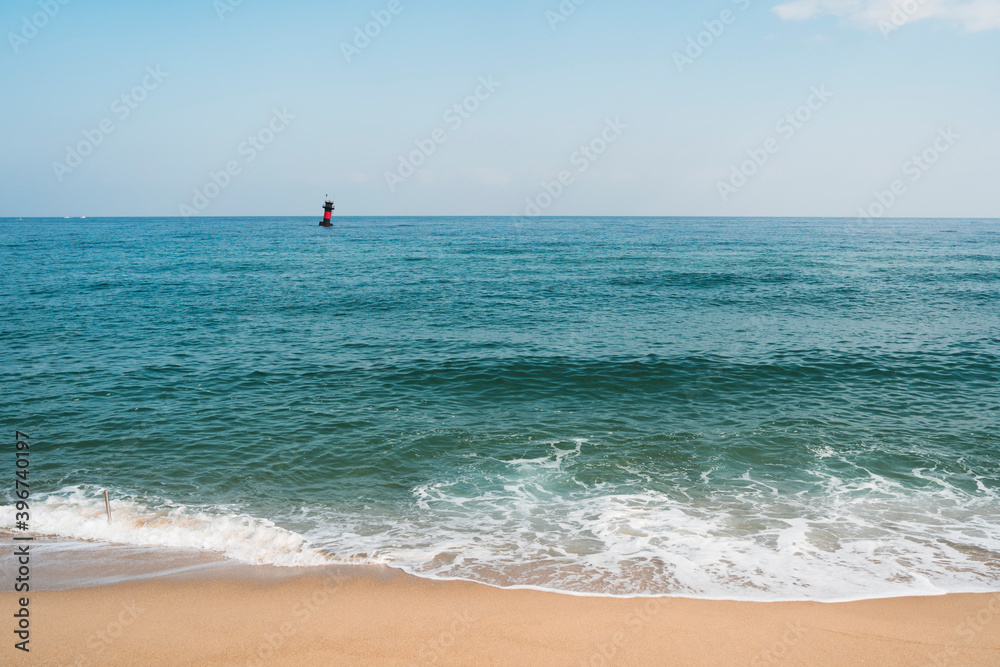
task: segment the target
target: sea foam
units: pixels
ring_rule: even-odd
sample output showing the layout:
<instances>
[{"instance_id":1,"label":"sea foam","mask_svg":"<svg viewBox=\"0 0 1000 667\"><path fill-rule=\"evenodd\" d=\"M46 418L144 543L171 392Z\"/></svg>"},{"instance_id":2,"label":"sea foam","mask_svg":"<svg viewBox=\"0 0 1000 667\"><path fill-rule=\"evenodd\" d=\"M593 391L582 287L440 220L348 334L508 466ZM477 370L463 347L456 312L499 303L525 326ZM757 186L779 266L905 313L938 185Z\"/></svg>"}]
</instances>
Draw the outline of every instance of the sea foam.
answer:
<instances>
[{"instance_id":1,"label":"sea foam","mask_svg":"<svg viewBox=\"0 0 1000 667\"><path fill-rule=\"evenodd\" d=\"M155 499L138 500L133 497L118 498L114 493L111 500L112 522L107 521L103 497L99 490L76 486L66 488L32 503L30 526L34 534L141 546L190 548L219 553L233 560L245 563L284 566L313 566L329 564L331 559L313 547L300 535L277 526L273 522L220 508L194 508ZM15 507L8 505L0 507L0 528L9 530L15 527Z\"/></svg>"},{"instance_id":2,"label":"sea foam","mask_svg":"<svg viewBox=\"0 0 1000 667\"><path fill-rule=\"evenodd\" d=\"M412 490L413 507L380 523L387 527L374 535L350 515L326 515L308 535L314 543L341 556L359 554L424 577L473 580L501 587L524 587L586 595L638 596L669 595L711 599L836 601L894 596L996 591L1000 552L1000 513L995 492L969 493L926 471L913 471L935 482L922 490L909 489L873 473L845 482L819 467L813 471L816 486L808 493L788 494L747 474L702 493L668 493L656 490L634 491L605 484L575 484L566 467L580 452L562 446L546 458L509 460L506 473L493 479L489 489L478 489L465 478L420 485Z\"/></svg>"}]
</instances>

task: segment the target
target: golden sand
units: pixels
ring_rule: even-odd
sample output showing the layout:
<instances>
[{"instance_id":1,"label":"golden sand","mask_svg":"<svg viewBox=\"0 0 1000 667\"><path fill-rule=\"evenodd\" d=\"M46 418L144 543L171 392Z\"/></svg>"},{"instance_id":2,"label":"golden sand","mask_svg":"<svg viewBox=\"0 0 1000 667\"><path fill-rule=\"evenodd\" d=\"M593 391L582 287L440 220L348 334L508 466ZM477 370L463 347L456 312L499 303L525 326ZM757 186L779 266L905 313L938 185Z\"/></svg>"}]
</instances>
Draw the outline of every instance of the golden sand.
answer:
<instances>
[{"instance_id":1,"label":"golden sand","mask_svg":"<svg viewBox=\"0 0 1000 667\"><path fill-rule=\"evenodd\" d=\"M186 580L158 579L103 587L30 593L31 630L29 655L14 650L9 628L2 664L61 665L834 665L1000 665L1000 594L887 599L833 604L704 601L673 598L623 599L580 597L523 590L502 590L465 582L432 582L404 575L344 576L343 570L275 578L210 575ZM16 594L3 593L3 609L16 609Z\"/></svg>"}]
</instances>

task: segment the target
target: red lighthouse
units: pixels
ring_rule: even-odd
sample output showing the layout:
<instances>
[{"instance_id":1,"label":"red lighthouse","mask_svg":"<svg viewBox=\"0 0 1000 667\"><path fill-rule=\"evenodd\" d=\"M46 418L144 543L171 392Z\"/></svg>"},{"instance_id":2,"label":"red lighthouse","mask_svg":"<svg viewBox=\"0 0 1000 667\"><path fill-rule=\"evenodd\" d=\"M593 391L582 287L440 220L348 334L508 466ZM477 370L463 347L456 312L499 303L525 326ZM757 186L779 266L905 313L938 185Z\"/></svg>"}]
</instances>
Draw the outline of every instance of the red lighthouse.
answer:
<instances>
[{"instance_id":1,"label":"red lighthouse","mask_svg":"<svg viewBox=\"0 0 1000 667\"><path fill-rule=\"evenodd\" d=\"M334 209L334 201L327 199L324 206L324 219L318 224L322 227L331 227L333 226L331 221L332 213Z\"/></svg>"}]
</instances>

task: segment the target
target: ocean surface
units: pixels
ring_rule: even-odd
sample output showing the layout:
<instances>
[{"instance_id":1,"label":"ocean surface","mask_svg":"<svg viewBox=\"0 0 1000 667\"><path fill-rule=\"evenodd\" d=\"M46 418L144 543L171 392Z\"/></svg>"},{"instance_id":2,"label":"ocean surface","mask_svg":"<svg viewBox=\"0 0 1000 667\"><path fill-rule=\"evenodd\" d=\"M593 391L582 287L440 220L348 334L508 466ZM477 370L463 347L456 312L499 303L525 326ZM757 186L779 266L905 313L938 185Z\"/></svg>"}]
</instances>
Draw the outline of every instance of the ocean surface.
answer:
<instances>
[{"instance_id":1,"label":"ocean surface","mask_svg":"<svg viewBox=\"0 0 1000 667\"><path fill-rule=\"evenodd\" d=\"M32 531L97 543L200 548L245 562L297 567L333 562L382 563L422 576L599 595L661 595L754 600L829 600L1000 589L1000 220L684 219L338 218L334 229L320 229L317 218L0 220L0 368L7 482L0 491L0 528L13 528L13 430L31 434ZM111 490L114 523L104 519L104 488Z\"/></svg>"}]
</instances>

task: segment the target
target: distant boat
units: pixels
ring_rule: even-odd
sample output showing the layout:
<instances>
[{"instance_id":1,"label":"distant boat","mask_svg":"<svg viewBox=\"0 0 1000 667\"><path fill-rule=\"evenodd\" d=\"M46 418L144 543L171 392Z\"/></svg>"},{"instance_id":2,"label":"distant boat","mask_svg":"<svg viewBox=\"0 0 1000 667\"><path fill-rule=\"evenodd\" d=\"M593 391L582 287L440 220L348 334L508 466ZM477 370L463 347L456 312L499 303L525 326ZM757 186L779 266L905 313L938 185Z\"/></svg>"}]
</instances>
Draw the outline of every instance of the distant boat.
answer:
<instances>
[{"instance_id":1,"label":"distant boat","mask_svg":"<svg viewBox=\"0 0 1000 667\"><path fill-rule=\"evenodd\" d=\"M334 203L331 199L327 199L324 206L324 216L323 220L319 224L319 226L324 227L331 227L333 226L331 221L332 213L334 209Z\"/></svg>"}]
</instances>

